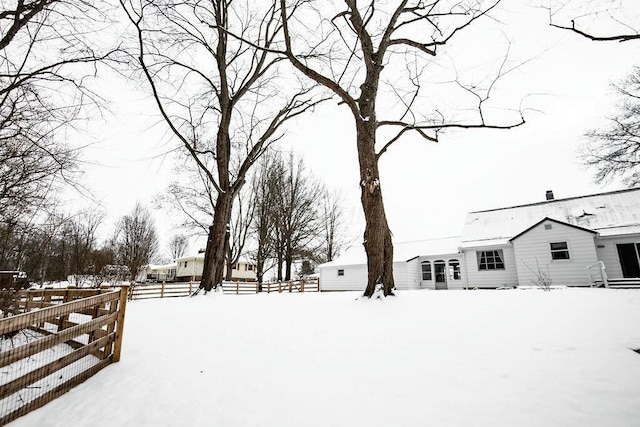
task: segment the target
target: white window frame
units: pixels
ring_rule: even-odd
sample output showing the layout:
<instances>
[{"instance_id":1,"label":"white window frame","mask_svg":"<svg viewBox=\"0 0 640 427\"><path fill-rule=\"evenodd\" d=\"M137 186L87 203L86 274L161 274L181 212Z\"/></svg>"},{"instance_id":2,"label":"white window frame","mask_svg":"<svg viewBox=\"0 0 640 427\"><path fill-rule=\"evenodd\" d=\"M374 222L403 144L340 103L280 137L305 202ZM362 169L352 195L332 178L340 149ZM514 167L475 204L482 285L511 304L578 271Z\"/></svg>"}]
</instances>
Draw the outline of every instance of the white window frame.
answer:
<instances>
[{"instance_id":1,"label":"white window frame","mask_svg":"<svg viewBox=\"0 0 640 427\"><path fill-rule=\"evenodd\" d=\"M422 261L421 264L421 276L423 281L432 281L433 279L432 269L431 262L429 261ZM427 266L429 271L425 271L424 267ZM427 273L429 277L425 279L425 273Z\"/></svg>"},{"instance_id":2,"label":"white window frame","mask_svg":"<svg viewBox=\"0 0 640 427\"><path fill-rule=\"evenodd\" d=\"M447 264L449 269L449 273L450 279L455 280L461 280L462 278L461 264L459 259L448 259Z\"/></svg>"},{"instance_id":3,"label":"white window frame","mask_svg":"<svg viewBox=\"0 0 640 427\"><path fill-rule=\"evenodd\" d=\"M549 242L550 253L552 261L567 261L571 260L570 251L569 246L567 241L562 241L560 242ZM562 253L566 253L566 257L556 258L553 256L556 254L560 254ZM560 247L557 247L554 249L553 245L564 245L564 248Z\"/></svg>"},{"instance_id":4,"label":"white window frame","mask_svg":"<svg viewBox=\"0 0 640 427\"><path fill-rule=\"evenodd\" d=\"M477 259L478 271L488 271L505 270L504 250L500 249L493 249L491 250L476 251ZM485 268L482 268L483 264L481 261L484 257L485 261L484 264ZM489 263L489 259L493 259L491 263ZM491 264L494 268L488 268ZM501 263L502 267L498 267ZM488 254L491 253L489 258ZM496 261L498 258L500 261Z\"/></svg>"}]
</instances>

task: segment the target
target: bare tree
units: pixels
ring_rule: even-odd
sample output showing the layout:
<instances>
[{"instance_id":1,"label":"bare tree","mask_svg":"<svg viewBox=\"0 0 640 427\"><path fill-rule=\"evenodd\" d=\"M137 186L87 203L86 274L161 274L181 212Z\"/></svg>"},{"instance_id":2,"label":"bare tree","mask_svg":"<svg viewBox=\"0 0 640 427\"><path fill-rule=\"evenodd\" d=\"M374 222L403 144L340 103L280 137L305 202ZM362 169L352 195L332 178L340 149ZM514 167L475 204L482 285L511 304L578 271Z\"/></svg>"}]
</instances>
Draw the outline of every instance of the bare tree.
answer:
<instances>
[{"instance_id":1,"label":"bare tree","mask_svg":"<svg viewBox=\"0 0 640 427\"><path fill-rule=\"evenodd\" d=\"M175 261L178 258L182 257L186 252L188 248L189 244L189 240L187 236L183 234L178 233L171 236L168 243L168 250L171 260Z\"/></svg>"},{"instance_id":2,"label":"bare tree","mask_svg":"<svg viewBox=\"0 0 640 427\"><path fill-rule=\"evenodd\" d=\"M470 104L462 108L475 112L464 115L446 114L444 108L419 106L417 102L428 64L453 40L477 21L487 16L498 4L499 0L486 1L476 0L426 2L421 0L369 1L359 3L355 0L334 1L296 0L278 0L285 38L282 52L299 72L332 91L348 109L354 120L360 173L361 201L366 222L364 240L368 266L368 281L364 295L371 298L377 285L382 285L384 295L391 295L394 290L392 241L384 207L378 163L381 156L405 134L414 133L428 141L437 142L442 131L449 129L508 129L525 123L521 114L500 123L487 121L486 107L497 78L506 73L506 60L500 65L494 80L490 81L485 89L456 82L456 88L469 96ZM378 103L382 83L389 82L385 95L396 95L396 102ZM380 108L389 118L377 118Z\"/></svg>"},{"instance_id":3,"label":"bare tree","mask_svg":"<svg viewBox=\"0 0 640 427\"><path fill-rule=\"evenodd\" d=\"M289 154L288 158L282 159L283 164L279 169L285 171L279 177L280 197L276 199L275 222L280 235L282 254L279 258L283 260L285 269L284 280L290 280L292 276L292 268L293 262L302 252L306 252L311 244L315 243L322 225L318 209L322 197L323 189L320 183L312 176L308 172L302 159L295 160L293 154Z\"/></svg>"},{"instance_id":4,"label":"bare tree","mask_svg":"<svg viewBox=\"0 0 640 427\"><path fill-rule=\"evenodd\" d=\"M127 214L119 221L114 239L120 264L125 265L129 268L132 279L136 280L138 273L142 267L150 262L157 253L158 245L157 233L155 227L150 211L144 207L139 203L137 203L131 213Z\"/></svg>"},{"instance_id":5,"label":"bare tree","mask_svg":"<svg viewBox=\"0 0 640 427\"><path fill-rule=\"evenodd\" d=\"M68 225L71 231L70 235L72 244L72 256L71 267L73 274L88 275L91 264L91 253L96 249L97 241L96 233L104 218L104 212L97 210L84 210L74 216Z\"/></svg>"},{"instance_id":6,"label":"bare tree","mask_svg":"<svg viewBox=\"0 0 640 427\"><path fill-rule=\"evenodd\" d=\"M229 238L229 224L234 200L245 182L247 172L269 145L280 138L282 124L310 109L321 100L312 97L312 86L289 81L286 87L280 79L287 71L280 57L267 52L282 29L277 9L248 1L217 0L202 2L197 0L145 2L136 6L136 2L121 0L121 5L135 29L138 47L135 55L150 87L160 113L175 136L179 140L211 187L215 189L215 206L212 223L209 227L203 275L200 287L208 291L221 283ZM252 42L242 41L229 36L228 31L236 32Z\"/></svg>"},{"instance_id":7,"label":"bare tree","mask_svg":"<svg viewBox=\"0 0 640 427\"><path fill-rule=\"evenodd\" d=\"M226 262L226 271L225 280L232 280L232 267L239 262L245 248L257 205L253 201L254 198L252 186L244 186L236 198L234 204L230 221L230 236L228 243Z\"/></svg>"},{"instance_id":8,"label":"bare tree","mask_svg":"<svg viewBox=\"0 0 640 427\"><path fill-rule=\"evenodd\" d=\"M257 265L257 275L260 282L264 275L268 260L272 260L271 264L275 270L276 280L291 280L293 273L294 261L305 260L319 261L317 254L322 246L324 219L321 209L324 195L324 186L307 169L302 159L296 159L292 153L282 154L278 152L271 152L260 163L260 168L254 173L252 185L255 196L255 210L251 229L251 233L256 249L253 255Z\"/></svg>"},{"instance_id":9,"label":"bare tree","mask_svg":"<svg viewBox=\"0 0 640 427\"><path fill-rule=\"evenodd\" d=\"M335 259L340 253L345 243L343 232L344 222L344 212L342 208L342 198L340 193L326 191L320 201L321 205L321 211L323 228L322 239L322 247L321 256L323 262L329 262Z\"/></svg>"},{"instance_id":10,"label":"bare tree","mask_svg":"<svg viewBox=\"0 0 640 427\"><path fill-rule=\"evenodd\" d=\"M592 41L606 41L625 42L640 39L640 22L634 21L627 9L633 8L635 0L552 0L548 6L550 22L552 27L570 31ZM570 21L570 25L561 23Z\"/></svg>"},{"instance_id":11,"label":"bare tree","mask_svg":"<svg viewBox=\"0 0 640 427\"><path fill-rule=\"evenodd\" d=\"M96 33L96 22L104 22L104 16L91 2L79 0L14 0L1 3L0 11L0 216L6 218L33 208L42 202L56 180L69 181L78 153L60 140L61 132L77 121L87 105L97 105L97 97L87 87L87 78L96 72L96 64L110 57L114 50L101 53L91 36Z\"/></svg>"},{"instance_id":12,"label":"bare tree","mask_svg":"<svg viewBox=\"0 0 640 427\"><path fill-rule=\"evenodd\" d=\"M252 255L256 263L256 274L258 283L262 283L264 279L264 275L268 269L267 262L273 253L274 240L272 236L274 229L274 218L273 214L275 202L278 195L273 191L276 187L274 181L276 177L277 173L272 166L271 158L268 154L259 161L258 169L254 172L251 183L253 190L253 195L254 215L250 230L254 242L255 248Z\"/></svg>"},{"instance_id":13,"label":"bare tree","mask_svg":"<svg viewBox=\"0 0 640 427\"><path fill-rule=\"evenodd\" d=\"M596 172L595 178L598 182L616 177L622 178L624 183L630 187L640 184L640 67L635 67L632 73L624 80L617 84L613 85L621 97L616 114L609 119L610 124L607 129L590 131L587 135L589 140L582 150L582 156L585 164L594 168Z\"/></svg>"}]
</instances>

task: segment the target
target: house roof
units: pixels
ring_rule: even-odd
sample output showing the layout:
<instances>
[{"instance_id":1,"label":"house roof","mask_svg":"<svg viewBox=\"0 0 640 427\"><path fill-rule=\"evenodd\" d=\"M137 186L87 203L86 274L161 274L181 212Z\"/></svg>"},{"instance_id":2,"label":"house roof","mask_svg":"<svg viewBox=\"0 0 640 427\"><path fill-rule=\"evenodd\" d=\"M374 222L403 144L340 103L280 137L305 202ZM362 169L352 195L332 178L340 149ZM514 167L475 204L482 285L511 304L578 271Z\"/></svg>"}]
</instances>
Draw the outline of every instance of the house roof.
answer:
<instances>
[{"instance_id":1,"label":"house roof","mask_svg":"<svg viewBox=\"0 0 640 427\"><path fill-rule=\"evenodd\" d=\"M602 236L640 233L640 188L630 189L577 197L573 197L489 210L471 212L467 215L462 233L461 246L466 248L490 245L506 245L512 238L545 218L549 218L563 223L598 232Z\"/></svg>"},{"instance_id":2,"label":"house roof","mask_svg":"<svg viewBox=\"0 0 640 427\"><path fill-rule=\"evenodd\" d=\"M553 218L546 217L541 220L535 224L523 231L518 234L510 239L508 240L511 242L516 239L525 234L542 223L546 221L554 222L556 223L590 233L597 234L597 232L589 229L571 224L553 219Z\"/></svg>"},{"instance_id":3,"label":"house roof","mask_svg":"<svg viewBox=\"0 0 640 427\"><path fill-rule=\"evenodd\" d=\"M177 263L187 260L185 261L200 259L204 259L205 255L204 253L199 253L195 255L185 255L181 257L175 259Z\"/></svg>"},{"instance_id":4,"label":"house roof","mask_svg":"<svg viewBox=\"0 0 640 427\"><path fill-rule=\"evenodd\" d=\"M204 251L203 253L199 253L195 255L187 255L180 257L176 259L176 263L179 263L185 261L200 260L204 260L205 256L205 255ZM255 264L256 263L245 256L241 256L238 262L241 263L251 264Z\"/></svg>"},{"instance_id":5,"label":"house roof","mask_svg":"<svg viewBox=\"0 0 640 427\"><path fill-rule=\"evenodd\" d=\"M401 262L408 261L419 256L442 255L458 253L458 248L460 244L460 236L402 242L394 242L393 246L394 250L394 262ZM363 245L357 245L350 248L346 251L338 258L330 262L322 264L319 267L341 266L366 264L366 254Z\"/></svg>"},{"instance_id":6,"label":"house roof","mask_svg":"<svg viewBox=\"0 0 640 427\"><path fill-rule=\"evenodd\" d=\"M167 269L176 268L177 264L174 262L175 263L163 264L151 264L147 265L147 268L152 270L155 269Z\"/></svg>"}]
</instances>

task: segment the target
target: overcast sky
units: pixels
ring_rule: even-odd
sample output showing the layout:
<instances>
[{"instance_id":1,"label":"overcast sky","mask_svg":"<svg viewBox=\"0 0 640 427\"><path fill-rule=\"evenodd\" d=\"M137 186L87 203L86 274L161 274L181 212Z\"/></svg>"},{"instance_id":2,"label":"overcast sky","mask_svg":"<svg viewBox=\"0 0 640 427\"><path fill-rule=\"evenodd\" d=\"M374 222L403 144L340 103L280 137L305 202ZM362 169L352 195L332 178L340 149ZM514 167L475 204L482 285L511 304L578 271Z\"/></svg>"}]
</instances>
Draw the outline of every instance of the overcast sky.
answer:
<instances>
[{"instance_id":1,"label":"overcast sky","mask_svg":"<svg viewBox=\"0 0 640 427\"><path fill-rule=\"evenodd\" d=\"M595 43L568 32L549 27L548 12L536 6L540 1L504 0L496 21L487 21L457 41L447 53L457 65L473 69L473 64L498 60L505 53L510 40L509 65L524 64L500 80L492 97L492 105L509 109L523 107L527 124L509 131L458 131L445 134L437 145L411 136L396 143L381 159L381 181L389 223L396 242L460 234L466 213L470 211L542 201L546 190L553 190L556 199L622 188L620 182L594 183L591 171L585 170L577 156L585 131L606 125L606 118L614 113L617 98L610 84L625 77L640 56L640 42L614 43ZM173 159L169 153L177 146L158 119L154 105L135 84L114 78L107 84L112 113L84 136L94 146L83 155L88 162L84 180L108 215L102 233L110 233L116 219L131 210L137 200L149 204L163 192L172 175ZM300 118L290 127L281 147L291 148L303 155L310 169L331 188L342 191L349 230L359 237L365 228L359 200L359 182L353 122L347 109L331 100L311 116ZM175 214L162 209L153 209L162 236L170 234L178 222ZM615 11L638 23L637 5L628 0L627 6L636 8ZM89 203L76 198L77 205Z\"/></svg>"}]
</instances>

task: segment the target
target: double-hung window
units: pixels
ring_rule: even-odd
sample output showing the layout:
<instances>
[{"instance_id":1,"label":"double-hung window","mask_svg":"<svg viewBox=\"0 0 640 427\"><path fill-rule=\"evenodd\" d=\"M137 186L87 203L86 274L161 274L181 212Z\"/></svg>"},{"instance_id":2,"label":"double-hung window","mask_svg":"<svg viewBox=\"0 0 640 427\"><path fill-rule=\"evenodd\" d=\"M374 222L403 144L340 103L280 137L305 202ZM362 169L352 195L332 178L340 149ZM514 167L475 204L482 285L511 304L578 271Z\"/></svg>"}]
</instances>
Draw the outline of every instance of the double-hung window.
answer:
<instances>
[{"instance_id":1,"label":"double-hung window","mask_svg":"<svg viewBox=\"0 0 640 427\"><path fill-rule=\"evenodd\" d=\"M422 280L427 281L431 281L432 279L431 263L429 261L425 261L421 263L422 273Z\"/></svg>"},{"instance_id":2,"label":"double-hung window","mask_svg":"<svg viewBox=\"0 0 640 427\"><path fill-rule=\"evenodd\" d=\"M552 260L563 260L570 259L570 256L568 248L567 242L553 242L555 243L550 243L550 247Z\"/></svg>"},{"instance_id":3,"label":"double-hung window","mask_svg":"<svg viewBox=\"0 0 640 427\"><path fill-rule=\"evenodd\" d=\"M479 270L502 270L505 268L504 263L503 251L500 248L499 250L477 251L478 265Z\"/></svg>"}]
</instances>

